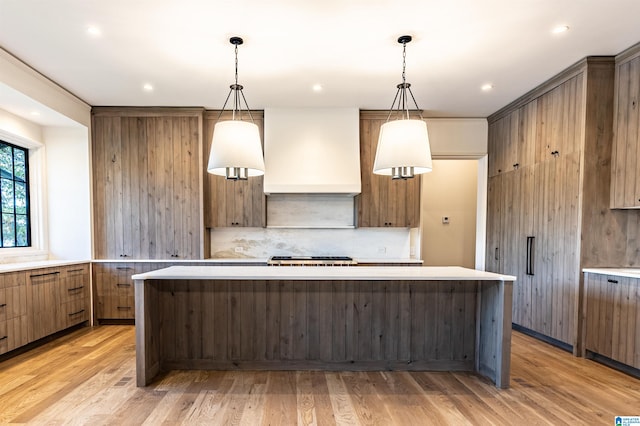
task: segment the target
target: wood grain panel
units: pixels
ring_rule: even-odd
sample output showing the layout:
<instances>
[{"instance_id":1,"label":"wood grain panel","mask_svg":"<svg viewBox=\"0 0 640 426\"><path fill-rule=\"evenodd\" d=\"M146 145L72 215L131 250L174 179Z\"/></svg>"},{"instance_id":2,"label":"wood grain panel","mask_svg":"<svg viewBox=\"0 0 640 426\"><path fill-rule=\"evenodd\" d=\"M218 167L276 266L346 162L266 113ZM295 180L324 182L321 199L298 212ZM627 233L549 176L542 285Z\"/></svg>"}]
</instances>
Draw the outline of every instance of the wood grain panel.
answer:
<instances>
[{"instance_id":1,"label":"wood grain panel","mask_svg":"<svg viewBox=\"0 0 640 426\"><path fill-rule=\"evenodd\" d=\"M360 111L360 145L361 179L362 190L360 194L356 196L356 209L357 227L414 227L419 226L420 210L420 190L421 180L419 176L412 179L402 180L393 180L388 176L373 175L373 169L380 127L386 120L386 115L378 111Z\"/></svg>"},{"instance_id":2,"label":"wood grain panel","mask_svg":"<svg viewBox=\"0 0 640 426\"><path fill-rule=\"evenodd\" d=\"M445 281L441 282L367 281L240 281L236 280L194 281L152 281L145 289L145 297L158 298L159 317L145 317L145 324L139 332L155 340L151 347L158 344L157 355L144 355L158 358L162 368L283 369L418 369L440 369L473 370L478 332L487 339L488 346L483 348L483 364L492 378L509 372L494 362L504 355L495 353L510 342L509 334L502 330L502 303L507 303L508 314L505 318L511 324L510 283L508 301L503 301L502 290L483 292L482 305L476 300L481 289L493 286L489 283ZM477 321L482 321L484 331L478 331ZM499 381L499 386L508 386L508 381ZM478 308L488 311L479 316ZM142 309L138 300L137 313Z\"/></svg>"},{"instance_id":3,"label":"wood grain panel","mask_svg":"<svg viewBox=\"0 0 640 426\"><path fill-rule=\"evenodd\" d=\"M92 163L94 182L94 242L96 259L156 259L171 258L198 259L203 251L203 229L201 221L201 183L200 166L202 109L130 108L93 108L92 113L93 126L92 151Z\"/></svg>"},{"instance_id":4,"label":"wood grain panel","mask_svg":"<svg viewBox=\"0 0 640 426\"><path fill-rule=\"evenodd\" d=\"M205 111L203 124L204 144L203 159L205 159L204 169L204 206L205 226L209 228L239 226L250 227L266 227L266 198L264 194L263 183L264 179L262 176L250 178L244 181L233 181L227 180L223 177L206 173L206 167L209 156L215 124L219 120L227 120L231 118L231 113L227 111L220 115L220 111ZM264 113L260 111L252 111L253 121L259 128L261 140L264 144Z\"/></svg>"}]
</instances>

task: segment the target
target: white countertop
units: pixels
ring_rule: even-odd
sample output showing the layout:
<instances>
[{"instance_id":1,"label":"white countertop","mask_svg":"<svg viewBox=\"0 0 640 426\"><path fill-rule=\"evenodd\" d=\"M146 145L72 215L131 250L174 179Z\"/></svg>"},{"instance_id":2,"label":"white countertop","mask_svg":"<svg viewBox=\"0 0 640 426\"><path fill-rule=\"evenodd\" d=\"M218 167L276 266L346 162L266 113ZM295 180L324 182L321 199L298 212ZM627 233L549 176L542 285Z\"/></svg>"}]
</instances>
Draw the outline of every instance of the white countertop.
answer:
<instances>
[{"instance_id":1,"label":"white countertop","mask_svg":"<svg viewBox=\"0 0 640 426\"><path fill-rule=\"evenodd\" d=\"M216 279L239 280L414 280L418 281L422 280L445 281L443 280L515 281L516 277L453 266L449 267L381 266L341 267L259 266L173 266L171 267L145 273L133 275L133 280L158 279L182 279L199 280Z\"/></svg>"},{"instance_id":2,"label":"white countertop","mask_svg":"<svg viewBox=\"0 0 640 426\"><path fill-rule=\"evenodd\" d=\"M44 260L42 261L36 261L16 263L0 264L0 273L9 272L22 271L34 269L65 266L80 264L90 263L90 260L77 260L73 261L67 260Z\"/></svg>"},{"instance_id":3,"label":"white countertop","mask_svg":"<svg viewBox=\"0 0 640 426\"><path fill-rule=\"evenodd\" d=\"M268 258L231 258L187 259L138 259L128 258L126 259L96 259L91 261L94 263L158 263L209 263L213 265L223 263L236 263L240 264L255 263L261 263L266 265Z\"/></svg>"},{"instance_id":4,"label":"white countertop","mask_svg":"<svg viewBox=\"0 0 640 426\"><path fill-rule=\"evenodd\" d=\"M640 269L626 268L585 268L581 271L588 273L600 274L605 275L610 275L626 277L635 278L640 278Z\"/></svg>"}]
</instances>

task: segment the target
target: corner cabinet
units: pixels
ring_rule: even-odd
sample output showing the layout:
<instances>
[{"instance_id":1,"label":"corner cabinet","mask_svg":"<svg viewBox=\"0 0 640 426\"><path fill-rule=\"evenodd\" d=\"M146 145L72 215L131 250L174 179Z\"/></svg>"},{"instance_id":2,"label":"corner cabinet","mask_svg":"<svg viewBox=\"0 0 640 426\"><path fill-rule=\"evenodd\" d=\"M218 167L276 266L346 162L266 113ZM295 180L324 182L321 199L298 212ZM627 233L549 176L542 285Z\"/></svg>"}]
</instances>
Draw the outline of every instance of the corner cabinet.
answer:
<instances>
[{"instance_id":1,"label":"corner cabinet","mask_svg":"<svg viewBox=\"0 0 640 426\"><path fill-rule=\"evenodd\" d=\"M96 259L199 259L203 250L201 214L202 163L201 159L202 109L170 108L118 108L100 107L92 109L92 154L94 230L94 250Z\"/></svg>"},{"instance_id":2,"label":"corner cabinet","mask_svg":"<svg viewBox=\"0 0 640 426\"><path fill-rule=\"evenodd\" d=\"M582 349L581 265L614 263L618 254L609 249L618 240L625 240L624 231L614 227L617 220L608 209L609 168L605 167L610 158L613 99L614 58L587 58L489 117L489 163L486 270L517 276L513 291L513 323L538 336L578 353Z\"/></svg>"},{"instance_id":3,"label":"corner cabinet","mask_svg":"<svg viewBox=\"0 0 640 426\"><path fill-rule=\"evenodd\" d=\"M611 200L610 207L623 209L630 208L640 208L640 169L638 165L640 161L640 103L640 44L619 55L616 59L616 70L615 75L616 81L614 127L614 139L612 157L611 186Z\"/></svg>"},{"instance_id":4,"label":"corner cabinet","mask_svg":"<svg viewBox=\"0 0 640 426\"><path fill-rule=\"evenodd\" d=\"M390 176L382 176L374 174L373 170L380 127L386 120L388 113L379 111L360 111L360 152L362 189L360 194L356 196L357 227L419 227L420 213L420 190L421 180L420 176L405 180L392 180Z\"/></svg>"},{"instance_id":5,"label":"corner cabinet","mask_svg":"<svg viewBox=\"0 0 640 426\"><path fill-rule=\"evenodd\" d=\"M206 228L229 227L266 227L266 199L263 187L263 176L253 177L243 181L234 181L225 179L225 177L213 175L206 172L214 128L219 117L223 120L230 119L230 112L225 112L220 117L220 111L204 111L204 149L203 153L204 165L204 220ZM254 122L259 128L261 140L264 144L264 133L263 129L264 115L263 111L251 111Z\"/></svg>"}]
</instances>

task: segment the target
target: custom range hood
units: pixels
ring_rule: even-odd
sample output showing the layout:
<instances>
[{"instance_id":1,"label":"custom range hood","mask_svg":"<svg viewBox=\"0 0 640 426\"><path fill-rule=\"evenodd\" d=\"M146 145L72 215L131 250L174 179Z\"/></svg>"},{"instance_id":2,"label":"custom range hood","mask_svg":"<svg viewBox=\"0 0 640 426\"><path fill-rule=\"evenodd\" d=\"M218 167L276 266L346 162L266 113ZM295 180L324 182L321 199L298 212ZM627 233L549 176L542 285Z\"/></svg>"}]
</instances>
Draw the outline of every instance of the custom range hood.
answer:
<instances>
[{"instance_id":1,"label":"custom range hood","mask_svg":"<svg viewBox=\"0 0 640 426\"><path fill-rule=\"evenodd\" d=\"M334 194L354 196L361 192L359 136L359 110L355 108L272 108L264 110L264 143L265 159L264 192L268 194Z\"/></svg>"}]
</instances>

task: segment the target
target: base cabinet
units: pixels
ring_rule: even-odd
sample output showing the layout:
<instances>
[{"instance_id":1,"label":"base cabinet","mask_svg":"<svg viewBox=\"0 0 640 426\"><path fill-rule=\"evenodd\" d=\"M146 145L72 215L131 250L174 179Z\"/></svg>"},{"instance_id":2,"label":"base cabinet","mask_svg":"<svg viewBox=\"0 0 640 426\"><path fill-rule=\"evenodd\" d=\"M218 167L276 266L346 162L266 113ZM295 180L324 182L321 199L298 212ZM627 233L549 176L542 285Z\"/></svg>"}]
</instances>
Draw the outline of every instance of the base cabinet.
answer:
<instances>
[{"instance_id":1,"label":"base cabinet","mask_svg":"<svg viewBox=\"0 0 640 426\"><path fill-rule=\"evenodd\" d=\"M28 343L27 289L25 275L23 271L16 273L10 273L0 274L0 355Z\"/></svg>"},{"instance_id":2,"label":"base cabinet","mask_svg":"<svg viewBox=\"0 0 640 426\"><path fill-rule=\"evenodd\" d=\"M586 304L586 350L640 370L640 279L636 279L622 276L586 273L585 278Z\"/></svg>"},{"instance_id":3,"label":"base cabinet","mask_svg":"<svg viewBox=\"0 0 640 426\"><path fill-rule=\"evenodd\" d=\"M60 267L44 268L0 274L0 355L72 326L90 320L90 284L89 263Z\"/></svg>"}]
</instances>

